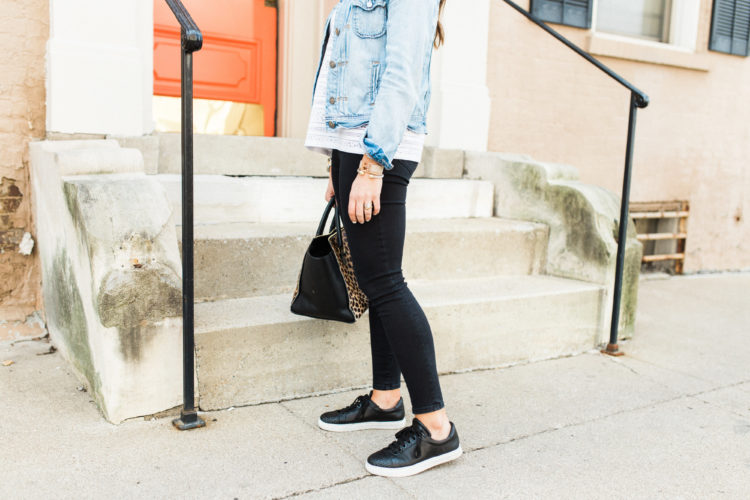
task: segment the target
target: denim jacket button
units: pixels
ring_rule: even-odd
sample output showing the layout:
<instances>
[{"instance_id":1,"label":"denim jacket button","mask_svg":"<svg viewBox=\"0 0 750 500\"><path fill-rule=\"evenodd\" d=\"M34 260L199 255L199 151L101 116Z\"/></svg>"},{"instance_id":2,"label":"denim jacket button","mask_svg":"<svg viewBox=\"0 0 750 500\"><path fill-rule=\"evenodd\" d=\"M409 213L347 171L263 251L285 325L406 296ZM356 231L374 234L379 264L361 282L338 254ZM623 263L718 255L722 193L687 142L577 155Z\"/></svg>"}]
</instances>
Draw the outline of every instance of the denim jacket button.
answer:
<instances>
[{"instance_id":1,"label":"denim jacket button","mask_svg":"<svg viewBox=\"0 0 750 500\"><path fill-rule=\"evenodd\" d=\"M335 34L338 35L340 34L340 29L338 28L335 29Z\"/></svg>"},{"instance_id":2,"label":"denim jacket button","mask_svg":"<svg viewBox=\"0 0 750 500\"><path fill-rule=\"evenodd\" d=\"M330 63L330 67L333 68L337 67L336 66L336 62L335 61L331 61Z\"/></svg>"},{"instance_id":3,"label":"denim jacket button","mask_svg":"<svg viewBox=\"0 0 750 500\"><path fill-rule=\"evenodd\" d=\"M329 127L331 128L335 128L335 122L333 121L329 121L328 124Z\"/></svg>"},{"instance_id":4,"label":"denim jacket button","mask_svg":"<svg viewBox=\"0 0 750 500\"><path fill-rule=\"evenodd\" d=\"M331 104L335 104L336 101L335 97L331 97L330 96L329 101Z\"/></svg>"}]
</instances>

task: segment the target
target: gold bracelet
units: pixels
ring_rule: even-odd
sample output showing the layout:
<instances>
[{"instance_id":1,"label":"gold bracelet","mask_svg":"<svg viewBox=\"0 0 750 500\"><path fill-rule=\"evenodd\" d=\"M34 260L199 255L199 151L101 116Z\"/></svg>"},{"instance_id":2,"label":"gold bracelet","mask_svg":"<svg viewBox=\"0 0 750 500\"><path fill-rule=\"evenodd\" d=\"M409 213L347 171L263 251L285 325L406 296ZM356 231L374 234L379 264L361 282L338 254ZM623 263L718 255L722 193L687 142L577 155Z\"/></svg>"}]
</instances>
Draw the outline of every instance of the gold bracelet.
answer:
<instances>
[{"instance_id":1,"label":"gold bracelet","mask_svg":"<svg viewBox=\"0 0 750 500\"><path fill-rule=\"evenodd\" d=\"M357 171L362 175L366 174L364 173L369 173L371 177L375 176L377 178L383 177L382 176L384 168L381 164L375 161L370 161L366 158L372 159L365 154L362 158L365 158L364 165L364 169L361 163ZM371 170L370 166L376 166L375 170Z\"/></svg>"},{"instance_id":2,"label":"gold bracelet","mask_svg":"<svg viewBox=\"0 0 750 500\"><path fill-rule=\"evenodd\" d=\"M357 170L358 174L362 175L369 174L370 179L371 178L383 178L384 174L382 172L378 174L373 172L369 170L369 165L372 165L368 163L364 166L360 166Z\"/></svg>"}]
</instances>

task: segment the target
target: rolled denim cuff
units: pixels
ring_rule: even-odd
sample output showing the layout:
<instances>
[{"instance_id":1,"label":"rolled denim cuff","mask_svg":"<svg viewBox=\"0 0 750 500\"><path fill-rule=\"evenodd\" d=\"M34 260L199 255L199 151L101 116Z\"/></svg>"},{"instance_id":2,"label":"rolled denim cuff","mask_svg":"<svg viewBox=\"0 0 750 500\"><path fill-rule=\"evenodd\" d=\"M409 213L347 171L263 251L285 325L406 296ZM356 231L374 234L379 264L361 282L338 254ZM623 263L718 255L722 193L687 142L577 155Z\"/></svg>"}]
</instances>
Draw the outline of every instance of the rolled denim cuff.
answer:
<instances>
[{"instance_id":1,"label":"rolled denim cuff","mask_svg":"<svg viewBox=\"0 0 750 500\"><path fill-rule=\"evenodd\" d=\"M393 168L393 165L381 147L375 143L365 135L363 139L362 143L367 154L368 155L384 167L384 169L389 170Z\"/></svg>"}]
</instances>

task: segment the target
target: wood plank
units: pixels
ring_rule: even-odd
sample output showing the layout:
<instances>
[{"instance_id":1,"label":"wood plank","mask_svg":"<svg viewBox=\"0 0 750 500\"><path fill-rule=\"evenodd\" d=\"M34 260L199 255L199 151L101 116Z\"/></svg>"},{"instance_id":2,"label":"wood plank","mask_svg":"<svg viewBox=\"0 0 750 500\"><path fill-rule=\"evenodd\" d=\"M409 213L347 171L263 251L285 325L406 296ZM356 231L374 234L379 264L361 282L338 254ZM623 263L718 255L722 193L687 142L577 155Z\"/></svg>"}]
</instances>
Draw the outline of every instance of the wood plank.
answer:
<instances>
[{"instance_id":1,"label":"wood plank","mask_svg":"<svg viewBox=\"0 0 750 500\"><path fill-rule=\"evenodd\" d=\"M640 212L655 211L670 211L686 209L684 201L675 200L673 201L664 201L642 202L630 202L631 210Z\"/></svg>"},{"instance_id":2,"label":"wood plank","mask_svg":"<svg viewBox=\"0 0 750 500\"><path fill-rule=\"evenodd\" d=\"M674 254L665 254L649 255L643 256L643 262L649 262L671 260L684 260L685 255L676 253Z\"/></svg>"},{"instance_id":3,"label":"wood plank","mask_svg":"<svg viewBox=\"0 0 750 500\"><path fill-rule=\"evenodd\" d=\"M638 234L637 237L638 240L663 240L680 239L684 239L687 237L686 233L646 233L644 234Z\"/></svg>"},{"instance_id":4,"label":"wood plank","mask_svg":"<svg viewBox=\"0 0 750 500\"><path fill-rule=\"evenodd\" d=\"M678 218L687 217L690 212L681 210L682 211L671 211L649 212L638 212L634 213L631 211L629 215L634 219L644 219L667 218Z\"/></svg>"}]
</instances>

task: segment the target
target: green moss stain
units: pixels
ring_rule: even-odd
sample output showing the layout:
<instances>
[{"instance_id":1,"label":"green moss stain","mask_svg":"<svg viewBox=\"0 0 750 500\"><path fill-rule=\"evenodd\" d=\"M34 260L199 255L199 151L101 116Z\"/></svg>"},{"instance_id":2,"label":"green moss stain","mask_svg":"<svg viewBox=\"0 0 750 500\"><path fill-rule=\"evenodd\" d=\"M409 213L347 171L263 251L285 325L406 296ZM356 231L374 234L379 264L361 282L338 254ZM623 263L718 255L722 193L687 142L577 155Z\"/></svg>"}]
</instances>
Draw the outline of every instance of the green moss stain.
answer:
<instances>
[{"instance_id":1,"label":"green moss stain","mask_svg":"<svg viewBox=\"0 0 750 500\"><path fill-rule=\"evenodd\" d=\"M148 264L140 268L112 270L104 279L97 298L97 310L102 324L107 327L117 327L119 335L120 350L125 360L131 362L138 361L141 357L142 351L154 334L155 330L153 324L167 317L176 317L181 315L182 303L181 283L178 276L170 269L160 265Z\"/></svg>"},{"instance_id":2,"label":"green moss stain","mask_svg":"<svg viewBox=\"0 0 750 500\"><path fill-rule=\"evenodd\" d=\"M139 269L115 270L108 273L103 280L97 299L98 312L103 325L107 327L121 327L130 328L140 325L145 321L159 321L167 317L175 317L181 315L181 302L182 298L179 278L170 270L158 265L149 265Z\"/></svg>"},{"instance_id":3,"label":"green moss stain","mask_svg":"<svg viewBox=\"0 0 750 500\"><path fill-rule=\"evenodd\" d=\"M600 266L605 266L609 263L610 252L597 229L595 217L595 213L587 199L578 191L565 186L550 186L546 193L546 201L558 215L561 219L566 230L566 248L584 261L593 262Z\"/></svg>"},{"instance_id":4,"label":"green moss stain","mask_svg":"<svg viewBox=\"0 0 750 500\"><path fill-rule=\"evenodd\" d=\"M555 274L576 279L591 279L585 269L595 270L596 281L601 282L605 269L614 269L615 255L611 245L617 241L617 219L612 220L612 241L600 231L599 215L585 194L574 187L559 183L549 183L548 175L561 179L577 180L578 175L572 167L563 166L549 175L543 166L522 162L515 162L507 166L500 164L484 178L495 181L495 195L499 198L509 195L503 191L509 187L518 205L511 207L513 217L545 223L552 234L565 234L565 252L569 260L572 255L582 264L583 271L557 268ZM635 323L642 245L637 238L633 223L629 224L622 289L619 327L621 338L632 337Z\"/></svg>"},{"instance_id":5,"label":"green moss stain","mask_svg":"<svg viewBox=\"0 0 750 500\"><path fill-rule=\"evenodd\" d=\"M100 398L101 380L95 369L91 355L88 331L84 308L79 290L71 273L71 262L64 248L54 258L51 269L46 272L46 276L51 277L49 285L52 289L51 293L47 295L49 302L46 306L47 313L51 322L65 338L72 362L77 370L86 378L89 383L92 395L101 408L103 408Z\"/></svg>"},{"instance_id":6,"label":"green moss stain","mask_svg":"<svg viewBox=\"0 0 750 500\"><path fill-rule=\"evenodd\" d=\"M511 176L513 185L520 194L526 199L535 199L542 200L544 193L544 189L546 186L546 180L543 171L537 166L524 163L515 163L509 171Z\"/></svg>"},{"instance_id":7,"label":"green moss stain","mask_svg":"<svg viewBox=\"0 0 750 500\"><path fill-rule=\"evenodd\" d=\"M619 338L632 338L635 327L639 280L643 246L641 242L634 238L632 239L628 238L623 271L623 281L618 329Z\"/></svg>"}]
</instances>

